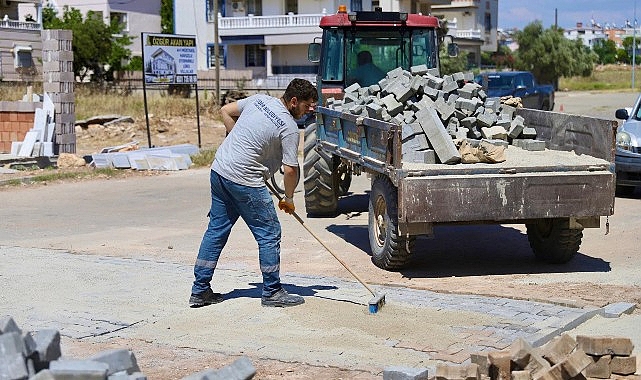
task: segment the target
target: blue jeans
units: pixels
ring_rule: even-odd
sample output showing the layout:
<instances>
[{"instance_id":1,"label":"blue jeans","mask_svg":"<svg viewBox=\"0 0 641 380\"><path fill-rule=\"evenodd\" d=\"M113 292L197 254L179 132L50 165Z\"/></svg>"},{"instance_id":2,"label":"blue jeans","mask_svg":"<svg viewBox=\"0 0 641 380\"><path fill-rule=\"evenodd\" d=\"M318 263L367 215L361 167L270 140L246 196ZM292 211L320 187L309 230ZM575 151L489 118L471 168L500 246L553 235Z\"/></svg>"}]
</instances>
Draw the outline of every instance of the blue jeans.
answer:
<instances>
[{"instance_id":1,"label":"blue jeans","mask_svg":"<svg viewBox=\"0 0 641 380\"><path fill-rule=\"evenodd\" d=\"M259 263L263 278L263 286L262 295L268 297L281 288L279 273L280 267L280 252L281 228L271 195L266 187L251 187L237 184L222 177L212 170L210 174L211 194L212 201L209 214L210 222L201 242L197 259L194 268L195 279L192 288L192 294L199 294L209 289L217 262L230 234L232 228L240 215L251 231L259 247Z\"/></svg>"}]
</instances>

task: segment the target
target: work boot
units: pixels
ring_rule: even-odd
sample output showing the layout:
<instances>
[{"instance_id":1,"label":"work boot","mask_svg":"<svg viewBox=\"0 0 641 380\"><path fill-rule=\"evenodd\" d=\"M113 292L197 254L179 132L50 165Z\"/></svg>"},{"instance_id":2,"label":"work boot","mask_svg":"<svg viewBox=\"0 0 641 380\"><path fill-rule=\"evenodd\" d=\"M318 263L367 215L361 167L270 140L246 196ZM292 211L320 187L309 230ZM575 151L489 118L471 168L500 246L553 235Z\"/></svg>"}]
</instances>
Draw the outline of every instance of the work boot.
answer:
<instances>
[{"instance_id":1,"label":"work boot","mask_svg":"<svg viewBox=\"0 0 641 380\"><path fill-rule=\"evenodd\" d=\"M210 287L209 289L204 292L200 294L192 294L189 300L189 304L191 308L195 308L209 305L221 302L223 301L223 296L219 293L214 293Z\"/></svg>"},{"instance_id":2,"label":"work boot","mask_svg":"<svg viewBox=\"0 0 641 380\"><path fill-rule=\"evenodd\" d=\"M282 288L272 295L268 297L263 296L261 302L262 306L277 307L286 307L299 305L304 303L305 301L303 297L296 295L289 294L285 289Z\"/></svg>"}]
</instances>

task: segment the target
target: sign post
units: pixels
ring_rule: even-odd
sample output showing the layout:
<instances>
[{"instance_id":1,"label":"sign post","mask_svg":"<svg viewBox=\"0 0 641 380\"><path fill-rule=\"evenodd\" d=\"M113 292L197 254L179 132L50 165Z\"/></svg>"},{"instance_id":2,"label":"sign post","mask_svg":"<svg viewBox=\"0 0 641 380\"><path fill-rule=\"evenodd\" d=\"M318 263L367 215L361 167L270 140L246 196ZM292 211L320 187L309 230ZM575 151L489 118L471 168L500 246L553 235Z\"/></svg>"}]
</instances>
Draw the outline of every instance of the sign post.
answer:
<instances>
[{"instance_id":1,"label":"sign post","mask_svg":"<svg viewBox=\"0 0 641 380\"><path fill-rule=\"evenodd\" d=\"M152 148L149 122L146 90L147 86L187 85L195 87L196 95L196 107L198 138L198 147L201 148L201 138L197 78L197 58L196 37L188 35L160 34L141 33L143 68L143 83L144 103L149 147Z\"/></svg>"}]
</instances>

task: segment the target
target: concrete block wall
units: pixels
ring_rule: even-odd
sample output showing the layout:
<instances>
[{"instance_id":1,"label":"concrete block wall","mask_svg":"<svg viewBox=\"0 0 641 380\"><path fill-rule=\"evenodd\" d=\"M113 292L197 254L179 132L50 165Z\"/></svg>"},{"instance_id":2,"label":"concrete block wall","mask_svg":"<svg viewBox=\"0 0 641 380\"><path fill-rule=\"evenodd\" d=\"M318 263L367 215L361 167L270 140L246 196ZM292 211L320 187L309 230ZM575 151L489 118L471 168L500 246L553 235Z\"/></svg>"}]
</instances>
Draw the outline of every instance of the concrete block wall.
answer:
<instances>
[{"instance_id":1,"label":"concrete block wall","mask_svg":"<svg viewBox=\"0 0 641 380\"><path fill-rule=\"evenodd\" d=\"M74 77L73 69L72 30L57 30L51 29L42 31L43 47L43 89L51 98L55 107L55 138L54 154L76 152L75 115Z\"/></svg>"},{"instance_id":2,"label":"concrete block wall","mask_svg":"<svg viewBox=\"0 0 641 380\"><path fill-rule=\"evenodd\" d=\"M15 141L22 141L27 133L33 126L35 114L35 108L42 108L42 103L15 101L0 101L0 153L9 153L11 150L11 144Z\"/></svg>"}]
</instances>

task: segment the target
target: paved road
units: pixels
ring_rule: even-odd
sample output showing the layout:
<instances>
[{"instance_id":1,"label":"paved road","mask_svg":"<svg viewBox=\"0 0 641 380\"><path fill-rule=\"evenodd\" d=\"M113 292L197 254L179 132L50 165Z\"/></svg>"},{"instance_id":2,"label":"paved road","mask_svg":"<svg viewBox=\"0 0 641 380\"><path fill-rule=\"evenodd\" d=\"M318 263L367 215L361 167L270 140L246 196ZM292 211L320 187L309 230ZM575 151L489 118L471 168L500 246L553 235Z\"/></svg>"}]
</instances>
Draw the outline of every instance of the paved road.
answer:
<instances>
[{"instance_id":1,"label":"paved road","mask_svg":"<svg viewBox=\"0 0 641 380\"><path fill-rule=\"evenodd\" d=\"M195 310L186 307L192 275L191 269L205 224L208 205L208 170L191 170L158 176L60 184L0 191L0 315L11 314L24 329L57 328L67 337L85 341L103 342L119 338L197 350L363 370L375 378L386 365L431 366L440 361L459 363L476 350L501 349L519 336L538 344L561 332L631 336L637 348L641 347L640 314L607 319L598 316L599 310L581 291L582 286L598 284L612 301L634 301L624 291L641 287L638 247L641 228L639 196L617 199L615 215L610 219L611 231L606 236L604 228L587 230L579 254L569 265L553 267L534 262L522 226L474 226L438 228L434 239L420 239L413 269L397 272L383 272L371 264L367 253L367 178L356 177L351 195L340 201L341 215L330 219L308 219L309 226L358 273L386 296L388 303L376 316L367 314L369 295L294 219L283 214L283 280L291 291L306 296L306 305L283 310L260 308L256 246L244 224L238 223L218 267L214 287L227 297L222 304ZM560 94L556 100L568 112L589 108L616 95L578 97ZM300 192L296 199L298 210L304 210ZM634 94L615 94L627 102ZM613 110L598 111L613 114Z\"/></svg>"}]
</instances>

